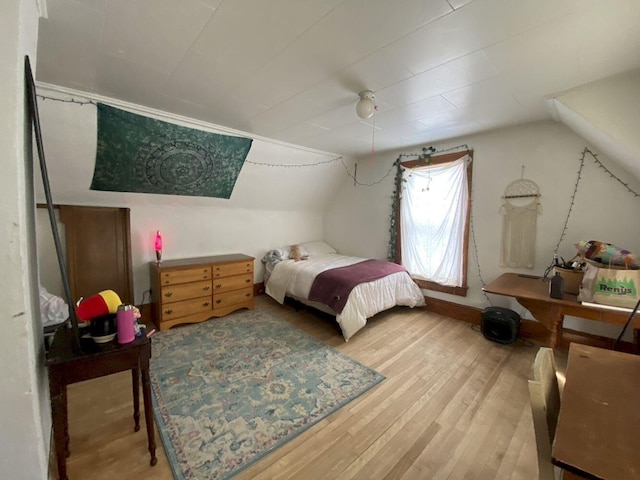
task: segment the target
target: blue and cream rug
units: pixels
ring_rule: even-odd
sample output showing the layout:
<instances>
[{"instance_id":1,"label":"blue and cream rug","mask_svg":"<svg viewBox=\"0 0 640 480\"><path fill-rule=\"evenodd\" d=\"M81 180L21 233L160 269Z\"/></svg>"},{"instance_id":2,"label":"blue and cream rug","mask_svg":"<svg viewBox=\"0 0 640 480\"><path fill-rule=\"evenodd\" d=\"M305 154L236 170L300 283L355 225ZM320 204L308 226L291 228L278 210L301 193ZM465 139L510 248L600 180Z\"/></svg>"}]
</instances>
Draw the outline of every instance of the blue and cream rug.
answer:
<instances>
[{"instance_id":1,"label":"blue and cream rug","mask_svg":"<svg viewBox=\"0 0 640 480\"><path fill-rule=\"evenodd\" d=\"M382 375L321 342L283 320L263 310L240 311L225 317L193 325L179 327L154 335L152 344L151 379L156 422L176 479L226 479L263 457L368 390L384 379Z\"/></svg>"}]
</instances>

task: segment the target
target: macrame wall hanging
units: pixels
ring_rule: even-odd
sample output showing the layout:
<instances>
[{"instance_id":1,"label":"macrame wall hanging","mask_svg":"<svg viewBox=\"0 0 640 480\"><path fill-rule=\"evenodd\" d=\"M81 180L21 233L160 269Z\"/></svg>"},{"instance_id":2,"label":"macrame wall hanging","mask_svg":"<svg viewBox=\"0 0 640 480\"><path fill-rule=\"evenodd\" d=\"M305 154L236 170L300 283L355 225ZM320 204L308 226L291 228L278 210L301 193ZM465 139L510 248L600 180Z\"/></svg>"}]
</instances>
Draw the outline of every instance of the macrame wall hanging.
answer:
<instances>
[{"instance_id":1,"label":"macrame wall hanging","mask_svg":"<svg viewBox=\"0 0 640 480\"><path fill-rule=\"evenodd\" d=\"M522 178L524 171L523 165L521 179L513 181L506 187L503 197L503 203L501 210L503 217L503 225L500 266L505 267L534 269L536 229L537 217L541 209L538 199L540 197L538 185L530 180Z\"/></svg>"}]
</instances>

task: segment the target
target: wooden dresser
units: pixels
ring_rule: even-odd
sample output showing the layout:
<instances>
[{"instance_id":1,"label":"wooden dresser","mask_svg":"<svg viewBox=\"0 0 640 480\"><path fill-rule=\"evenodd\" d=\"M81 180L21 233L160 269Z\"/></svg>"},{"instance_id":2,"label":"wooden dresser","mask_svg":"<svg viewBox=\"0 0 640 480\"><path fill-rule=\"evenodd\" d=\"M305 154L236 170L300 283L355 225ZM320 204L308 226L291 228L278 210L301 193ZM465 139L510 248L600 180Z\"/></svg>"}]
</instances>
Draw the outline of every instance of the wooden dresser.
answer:
<instances>
[{"instance_id":1,"label":"wooden dresser","mask_svg":"<svg viewBox=\"0 0 640 480\"><path fill-rule=\"evenodd\" d=\"M155 322L161 332L179 324L201 322L213 317L220 317L242 308L254 309L253 280L254 258L240 253L214 256L162 261L160 264L150 262L152 313Z\"/></svg>"}]
</instances>

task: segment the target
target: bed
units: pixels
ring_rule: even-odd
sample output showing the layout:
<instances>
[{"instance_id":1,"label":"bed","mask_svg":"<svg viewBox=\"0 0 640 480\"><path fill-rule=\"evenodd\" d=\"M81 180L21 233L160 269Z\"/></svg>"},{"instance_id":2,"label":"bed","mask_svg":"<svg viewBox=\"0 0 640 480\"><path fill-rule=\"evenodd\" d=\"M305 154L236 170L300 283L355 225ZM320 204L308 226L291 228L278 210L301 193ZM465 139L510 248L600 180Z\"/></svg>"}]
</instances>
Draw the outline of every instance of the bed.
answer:
<instances>
[{"instance_id":1,"label":"bed","mask_svg":"<svg viewBox=\"0 0 640 480\"><path fill-rule=\"evenodd\" d=\"M398 305L412 307L425 305L423 293L404 268L393 263L339 254L334 248L324 242L308 242L300 245L292 255L291 247L287 247L271 250L261 259L265 266L265 292L280 303L284 303L285 297L290 297L305 304L335 316L346 341L366 325L367 319L378 313Z\"/></svg>"}]
</instances>

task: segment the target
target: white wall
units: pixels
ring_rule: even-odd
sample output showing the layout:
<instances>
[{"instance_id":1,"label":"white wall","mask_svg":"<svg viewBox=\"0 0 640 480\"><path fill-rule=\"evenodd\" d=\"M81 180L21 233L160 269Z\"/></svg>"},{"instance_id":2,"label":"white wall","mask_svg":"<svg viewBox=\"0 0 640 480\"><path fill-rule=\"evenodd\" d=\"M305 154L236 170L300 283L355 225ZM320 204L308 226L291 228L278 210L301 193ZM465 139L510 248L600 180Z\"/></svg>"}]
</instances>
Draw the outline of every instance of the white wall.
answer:
<instances>
[{"instance_id":1,"label":"white wall","mask_svg":"<svg viewBox=\"0 0 640 480\"><path fill-rule=\"evenodd\" d=\"M553 251L560 238L576 181L581 153L587 142L560 123L540 122L481 134L434 145L438 150L466 144L474 151L472 198L473 224L482 278L486 284L507 271L542 275L552 259ZM640 229L634 219L640 216L640 201L596 166L592 158L587 154L578 192L565 236L558 253L568 260L577 252L572 244L582 239L606 241L640 254ZM394 175L393 171L383 182L373 187L364 187L345 184L328 210L325 219L325 238L340 251L386 259L389 234L389 220ZM500 214L501 198L507 185L521 176L521 166L525 166L524 177L536 182L540 188L542 212L537 219L536 256L534 270L503 269L499 265L502 218ZM489 303L483 293L473 241L471 237L468 276L469 291L467 298L428 291L426 295L480 308L488 307ZM427 144L399 151L378 153L373 169L368 158L361 159L358 169L358 179L365 184L375 182L386 173L399 154L420 152ZM568 327L613 337L619 333L619 328L601 323L569 318L564 324ZM639 192L638 182L623 171L617 170L614 163L603 155L598 155L601 161ZM508 307L522 314L523 308L508 298L491 295L492 304Z\"/></svg>"},{"instance_id":2,"label":"white wall","mask_svg":"<svg viewBox=\"0 0 640 480\"><path fill-rule=\"evenodd\" d=\"M157 229L163 234L163 259L179 258L238 252L256 257L255 282L262 281L264 269L260 259L269 249L323 238L323 213L326 206L347 176L341 161L306 167L296 167L330 161L338 155L305 149L261 138L255 138L230 199L95 191L89 190L95 162L97 130L96 106L39 100L40 113L52 195L55 203L64 204L127 207L131 209L131 232L135 301L139 303L149 286L148 262L154 261L153 240ZM46 211L41 208L38 213L39 249L41 276L44 288L58 295L62 293ZM225 134L231 133L219 127L200 123L183 118L169 117L162 112L143 110L133 105L121 104L121 108L187 126ZM57 98L71 98L68 91L39 88L38 93ZM247 162L253 162L280 166L260 166ZM38 192L38 200L42 202L43 196ZM232 132L239 135L250 136L241 132Z\"/></svg>"},{"instance_id":3,"label":"white wall","mask_svg":"<svg viewBox=\"0 0 640 480\"><path fill-rule=\"evenodd\" d=\"M0 217L3 226L0 230L0 244L2 248L0 259L0 293L2 334L0 338L0 363L2 367L0 378L0 478L13 479L43 479L47 477L47 464L51 422L44 358L42 330L40 326L35 255L35 247L32 170L25 160L28 156L25 138L24 75L24 55L28 53L34 66L37 40L38 9L35 0L23 0L19 2L4 2L0 22L0 83L3 93L0 97L0 144L2 163L2 174L0 178Z\"/></svg>"}]
</instances>

